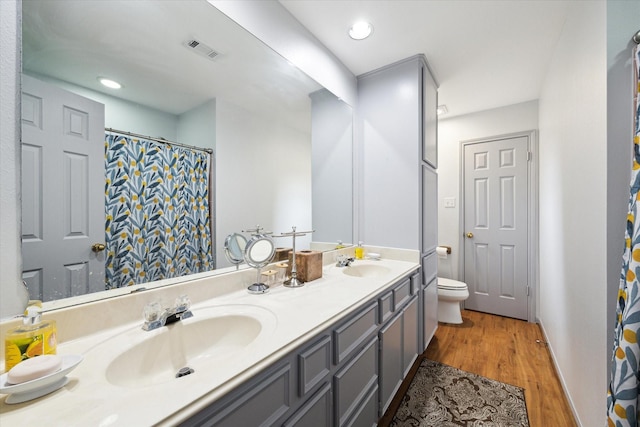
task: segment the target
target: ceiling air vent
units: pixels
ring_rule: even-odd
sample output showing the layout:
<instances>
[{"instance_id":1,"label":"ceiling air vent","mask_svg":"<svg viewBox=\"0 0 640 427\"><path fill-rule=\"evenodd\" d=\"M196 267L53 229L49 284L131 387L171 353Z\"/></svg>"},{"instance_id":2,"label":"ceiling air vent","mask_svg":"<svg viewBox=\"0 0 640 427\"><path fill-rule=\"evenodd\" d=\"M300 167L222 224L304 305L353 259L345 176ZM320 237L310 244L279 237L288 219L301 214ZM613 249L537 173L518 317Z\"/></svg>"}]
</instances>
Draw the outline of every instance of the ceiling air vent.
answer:
<instances>
[{"instance_id":1,"label":"ceiling air vent","mask_svg":"<svg viewBox=\"0 0 640 427\"><path fill-rule=\"evenodd\" d=\"M206 57L211 60L215 59L218 55L220 54L205 44L194 39L190 39L184 43L186 47L201 55Z\"/></svg>"}]
</instances>

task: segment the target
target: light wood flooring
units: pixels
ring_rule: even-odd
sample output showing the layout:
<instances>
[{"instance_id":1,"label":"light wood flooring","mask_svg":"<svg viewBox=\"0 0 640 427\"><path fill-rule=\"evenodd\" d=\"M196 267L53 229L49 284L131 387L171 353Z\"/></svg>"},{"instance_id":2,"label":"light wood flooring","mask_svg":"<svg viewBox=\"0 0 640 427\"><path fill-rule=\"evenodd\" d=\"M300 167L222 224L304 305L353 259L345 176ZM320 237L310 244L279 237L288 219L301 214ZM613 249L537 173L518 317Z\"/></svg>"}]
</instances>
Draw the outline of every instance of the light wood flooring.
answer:
<instances>
[{"instance_id":1,"label":"light wood flooring","mask_svg":"<svg viewBox=\"0 0 640 427\"><path fill-rule=\"evenodd\" d=\"M549 352L538 324L467 310L462 310L463 324L459 325L439 324L435 336L424 353L419 357L384 416L379 421L380 426L388 426L407 389L420 361L424 357L473 373L492 379L524 388L530 427L570 427L577 426L559 381Z\"/></svg>"}]
</instances>

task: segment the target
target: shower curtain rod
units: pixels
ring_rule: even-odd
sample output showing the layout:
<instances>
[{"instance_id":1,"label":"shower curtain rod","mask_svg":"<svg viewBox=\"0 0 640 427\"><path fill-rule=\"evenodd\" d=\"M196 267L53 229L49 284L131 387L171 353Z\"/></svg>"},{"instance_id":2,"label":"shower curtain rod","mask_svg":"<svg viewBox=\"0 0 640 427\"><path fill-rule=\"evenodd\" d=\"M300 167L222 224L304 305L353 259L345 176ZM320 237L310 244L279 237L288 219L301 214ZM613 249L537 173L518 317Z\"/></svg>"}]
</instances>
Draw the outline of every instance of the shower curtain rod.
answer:
<instances>
[{"instance_id":1,"label":"shower curtain rod","mask_svg":"<svg viewBox=\"0 0 640 427\"><path fill-rule=\"evenodd\" d=\"M120 134L134 137L141 138L165 144L172 145L195 150L202 151L212 154L213 150L209 148L203 148L179 143L171 141L161 138L157 138L145 135L138 134L126 131L119 130L111 128L105 128L105 131L116 133Z\"/></svg>"},{"instance_id":2,"label":"shower curtain rod","mask_svg":"<svg viewBox=\"0 0 640 427\"><path fill-rule=\"evenodd\" d=\"M636 32L632 38L632 39L636 44L640 44L640 30Z\"/></svg>"}]
</instances>

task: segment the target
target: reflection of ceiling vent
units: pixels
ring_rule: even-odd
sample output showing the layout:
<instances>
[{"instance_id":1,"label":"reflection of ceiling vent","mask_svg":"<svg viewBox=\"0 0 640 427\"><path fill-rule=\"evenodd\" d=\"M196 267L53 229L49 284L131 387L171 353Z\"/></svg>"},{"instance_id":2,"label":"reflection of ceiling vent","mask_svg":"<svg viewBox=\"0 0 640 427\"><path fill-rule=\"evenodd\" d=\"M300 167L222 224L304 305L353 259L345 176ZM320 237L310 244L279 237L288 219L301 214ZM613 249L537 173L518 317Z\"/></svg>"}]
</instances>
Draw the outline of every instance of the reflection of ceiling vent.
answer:
<instances>
[{"instance_id":1,"label":"reflection of ceiling vent","mask_svg":"<svg viewBox=\"0 0 640 427\"><path fill-rule=\"evenodd\" d=\"M190 49L197 53L206 57L212 60L216 58L220 54L205 44L194 39L190 39L183 44Z\"/></svg>"}]
</instances>

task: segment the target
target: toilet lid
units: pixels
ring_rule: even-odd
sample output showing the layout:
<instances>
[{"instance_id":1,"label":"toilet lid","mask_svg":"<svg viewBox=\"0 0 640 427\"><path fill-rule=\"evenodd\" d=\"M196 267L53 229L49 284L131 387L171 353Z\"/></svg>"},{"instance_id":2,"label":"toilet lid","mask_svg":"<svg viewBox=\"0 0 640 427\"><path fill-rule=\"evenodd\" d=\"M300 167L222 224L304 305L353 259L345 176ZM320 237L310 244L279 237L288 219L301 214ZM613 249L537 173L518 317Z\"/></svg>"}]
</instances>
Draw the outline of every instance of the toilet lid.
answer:
<instances>
[{"instance_id":1,"label":"toilet lid","mask_svg":"<svg viewBox=\"0 0 640 427\"><path fill-rule=\"evenodd\" d=\"M450 279L438 277L437 280L438 280L437 287L443 289L454 289L452 290L466 289L467 287L466 283Z\"/></svg>"}]
</instances>

